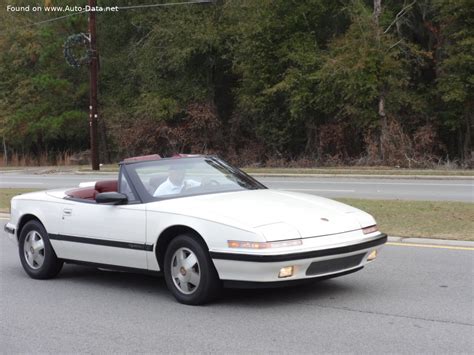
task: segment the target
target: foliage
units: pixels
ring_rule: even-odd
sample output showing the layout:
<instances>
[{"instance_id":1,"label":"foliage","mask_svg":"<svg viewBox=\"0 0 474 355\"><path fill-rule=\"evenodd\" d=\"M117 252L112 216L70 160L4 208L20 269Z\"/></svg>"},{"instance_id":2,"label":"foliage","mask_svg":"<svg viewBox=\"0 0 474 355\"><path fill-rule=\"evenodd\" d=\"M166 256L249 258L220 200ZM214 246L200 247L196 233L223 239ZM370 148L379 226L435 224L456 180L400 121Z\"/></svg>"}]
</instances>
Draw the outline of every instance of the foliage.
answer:
<instances>
[{"instance_id":1,"label":"foliage","mask_svg":"<svg viewBox=\"0 0 474 355\"><path fill-rule=\"evenodd\" d=\"M467 0L437 1L439 12L438 19L440 23L441 39L444 45L440 50L440 62L437 88L445 105L442 108L443 112L444 124L452 130L456 129L465 132L460 135L461 151L461 156L466 160L470 158L474 159L472 155L472 136L474 129L473 115L474 103L474 2Z\"/></svg>"},{"instance_id":2,"label":"foliage","mask_svg":"<svg viewBox=\"0 0 474 355\"><path fill-rule=\"evenodd\" d=\"M404 1L382 0L382 14L375 22L372 0L291 0L219 0L212 4L126 10L98 14L98 42L100 54L100 123L103 159L153 152L165 154L178 151L219 153L240 164L284 164L291 159L308 165L347 163L426 166L448 159L461 159L464 165L472 164L473 58L473 2L468 0ZM88 68L71 68L65 62L62 51L66 37L87 30L87 15L83 14L38 26L27 25L58 15L43 13L4 13L0 14L0 130L7 152L54 156L60 152L86 150L88 146ZM100 5L130 5L127 0L103 0ZM80 1L52 0L53 5L82 5ZM381 97L384 103L384 117L379 112ZM29 3L17 0L16 5Z\"/></svg>"}]
</instances>

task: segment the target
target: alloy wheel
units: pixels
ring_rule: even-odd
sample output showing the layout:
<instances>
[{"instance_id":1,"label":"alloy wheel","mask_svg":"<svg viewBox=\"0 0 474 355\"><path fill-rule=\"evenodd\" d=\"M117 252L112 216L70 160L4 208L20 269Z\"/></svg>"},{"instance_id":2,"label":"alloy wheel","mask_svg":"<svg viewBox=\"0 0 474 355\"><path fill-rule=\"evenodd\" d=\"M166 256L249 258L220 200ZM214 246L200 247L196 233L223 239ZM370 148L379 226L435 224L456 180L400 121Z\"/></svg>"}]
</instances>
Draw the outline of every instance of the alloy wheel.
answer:
<instances>
[{"instance_id":1,"label":"alloy wheel","mask_svg":"<svg viewBox=\"0 0 474 355\"><path fill-rule=\"evenodd\" d=\"M41 268L44 262L45 258L45 248L44 241L42 237L38 232L33 230L28 233L25 239L24 245L23 247L25 259L29 267L36 270Z\"/></svg>"},{"instance_id":2,"label":"alloy wheel","mask_svg":"<svg viewBox=\"0 0 474 355\"><path fill-rule=\"evenodd\" d=\"M190 295L196 291L200 283L201 277L201 269L197 258L193 251L186 247L178 248L173 255L171 261L171 274L173 282L177 289L184 294Z\"/></svg>"}]
</instances>

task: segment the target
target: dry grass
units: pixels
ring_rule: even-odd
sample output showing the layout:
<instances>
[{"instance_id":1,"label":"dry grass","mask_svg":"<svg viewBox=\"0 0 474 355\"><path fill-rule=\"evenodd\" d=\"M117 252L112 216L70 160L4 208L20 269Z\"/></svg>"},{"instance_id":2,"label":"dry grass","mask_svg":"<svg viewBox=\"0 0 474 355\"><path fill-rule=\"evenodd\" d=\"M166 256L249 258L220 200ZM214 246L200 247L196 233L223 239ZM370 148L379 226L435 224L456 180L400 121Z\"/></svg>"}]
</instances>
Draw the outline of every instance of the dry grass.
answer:
<instances>
[{"instance_id":1,"label":"dry grass","mask_svg":"<svg viewBox=\"0 0 474 355\"><path fill-rule=\"evenodd\" d=\"M0 188L0 212L9 212L10 205L10 201L12 197L17 195L35 191L39 191L37 189L17 188Z\"/></svg>"},{"instance_id":2,"label":"dry grass","mask_svg":"<svg viewBox=\"0 0 474 355\"><path fill-rule=\"evenodd\" d=\"M361 209L373 215L376 219L380 230L392 236L430 238L474 241L474 203L426 201L378 200L350 199L338 199L339 201Z\"/></svg>"},{"instance_id":3,"label":"dry grass","mask_svg":"<svg viewBox=\"0 0 474 355\"><path fill-rule=\"evenodd\" d=\"M5 158L3 154L0 154L0 167L3 169L7 169L12 167L16 168L21 167L38 167L49 166L52 164L59 166L68 166L72 164L71 159L73 155L67 151L62 152L56 152L49 154L46 152L44 152L39 155L23 154L15 153L8 155L8 165L5 164Z\"/></svg>"}]
</instances>

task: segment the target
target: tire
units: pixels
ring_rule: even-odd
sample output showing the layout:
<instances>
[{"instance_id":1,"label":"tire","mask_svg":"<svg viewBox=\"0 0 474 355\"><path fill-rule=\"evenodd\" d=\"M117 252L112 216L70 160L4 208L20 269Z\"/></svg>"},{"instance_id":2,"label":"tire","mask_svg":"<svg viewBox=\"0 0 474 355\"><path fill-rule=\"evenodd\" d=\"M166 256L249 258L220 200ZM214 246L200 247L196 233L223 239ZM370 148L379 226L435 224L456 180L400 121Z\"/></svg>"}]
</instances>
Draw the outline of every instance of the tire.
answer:
<instances>
[{"instance_id":1,"label":"tire","mask_svg":"<svg viewBox=\"0 0 474 355\"><path fill-rule=\"evenodd\" d=\"M167 286L178 302L190 305L198 305L207 303L214 299L219 295L221 288L221 284L217 272L206 248L200 240L190 234L184 234L176 237L170 242L165 253L164 264L164 275Z\"/></svg>"},{"instance_id":2,"label":"tire","mask_svg":"<svg viewBox=\"0 0 474 355\"><path fill-rule=\"evenodd\" d=\"M31 221L27 222L21 231L19 239L19 254L21 263L26 273L33 279L47 279L55 277L60 271L63 265L62 261L58 259L50 243L47 232L41 223L35 219Z\"/></svg>"}]
</instances>

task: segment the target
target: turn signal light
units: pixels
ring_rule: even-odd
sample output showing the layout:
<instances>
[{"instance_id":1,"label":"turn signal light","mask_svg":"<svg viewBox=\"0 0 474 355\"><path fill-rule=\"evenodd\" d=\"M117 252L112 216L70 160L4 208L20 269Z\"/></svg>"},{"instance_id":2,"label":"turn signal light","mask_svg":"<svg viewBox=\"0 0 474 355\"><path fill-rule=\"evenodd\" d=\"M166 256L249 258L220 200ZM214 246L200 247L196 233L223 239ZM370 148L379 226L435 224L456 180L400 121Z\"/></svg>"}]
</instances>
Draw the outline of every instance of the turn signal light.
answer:
<instances>
[{"instance_id":1,"label":"turn signal light","mask_svg":"<svg viewBox=\"0 0 474 355\"><path fill-rule=\"evenodd\" d=\"M368 227L362 228L363 234L369 234L375 232L379 231L378 230L378 229L377 225L373 225Z\"/></svg>"},{"instance_id":2,"label":"turn signal light","mask_svg":"<svg viewBox=\"0 0 474 355\"><path fill-rule=\"evenodd\" d=\"M371 261L375 259L376 259L376 258L378 254L377 250L374 250L370 252L367 258L367 261Z\"/></svg>"},{"instance_id":3,"label":"turn signal light","mask_svg":"<svg viewBox=\"0 0 474 355\"><path fill-rule=\"evenodd\" d=\"M274 242L260 242L242 241L228 240L228 247L231 248L257 249L277 248L296 246L302 245L302 240L298 239L293 239L295 240L290 240Z\"/></svg>"}]
</instances>

